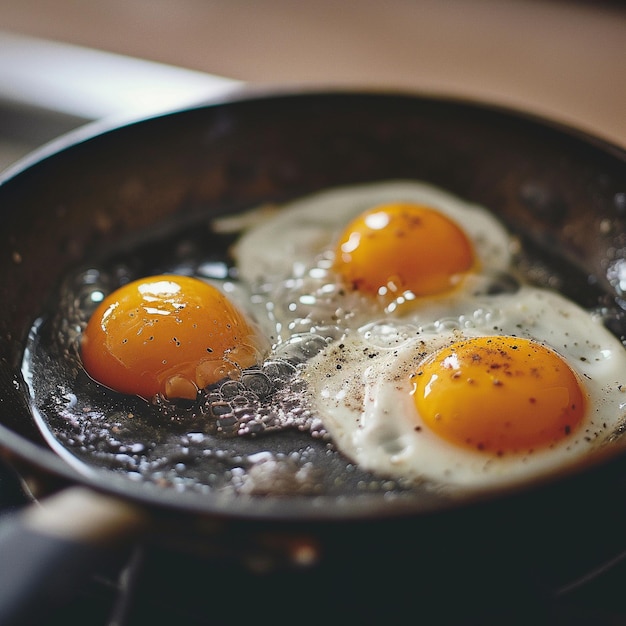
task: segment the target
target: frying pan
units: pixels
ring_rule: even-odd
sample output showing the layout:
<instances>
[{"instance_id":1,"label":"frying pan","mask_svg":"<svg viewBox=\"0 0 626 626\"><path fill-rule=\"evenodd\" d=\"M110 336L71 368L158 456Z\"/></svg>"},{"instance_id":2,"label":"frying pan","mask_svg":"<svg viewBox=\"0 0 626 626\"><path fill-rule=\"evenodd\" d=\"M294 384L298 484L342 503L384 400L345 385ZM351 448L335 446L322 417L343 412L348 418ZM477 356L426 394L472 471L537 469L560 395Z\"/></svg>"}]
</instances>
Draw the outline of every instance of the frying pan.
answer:
<instances>
[{"instance_id":1,"label":"frying pan","mask_svg":"<svg viewBox=\"0 0 626 626\"><path fill-rule=\"evenodd\" d=\"M31 325L50 307L62 278L92 254L141 237L156 228L192 223L203 216L233 214L261 204L280 202L328 187L391 179L423 180L490 209L518 235L540 264L553 266L553 285L583 306L608 309L607 324L621 338L624 334L623 294L609 272L623 257L626 244L626 154L622 149L577 131L518 112L477 103L398 92L317 90L267 93L245 91L229 99L114 127L89 126L50 144L7 171L0 182L0 445L3 455L34 490L37 503L4 525L2 602L8 622L33 619L33 605L67 601L67 591L93 564L102 547L133 539L206 558L207 566L250 574L282 576L281 616L296 610L299 622L316 621L333 603L336 617L371 623L420 607L434 611L444 620L476 609L498 611L515 602L519 616L548 589L560 588L624 550L626 457L615 452L574 471L504 492L460 501L428 501L412 496L389 499L382 491L366 492L353 488L331 495L266 494L261 497L215 493L199 494L143 484L119 472L83 471L54 452L38 425L21 364ZM79 513L65 502L79 501Z\"/></svg>"}]
</instances>

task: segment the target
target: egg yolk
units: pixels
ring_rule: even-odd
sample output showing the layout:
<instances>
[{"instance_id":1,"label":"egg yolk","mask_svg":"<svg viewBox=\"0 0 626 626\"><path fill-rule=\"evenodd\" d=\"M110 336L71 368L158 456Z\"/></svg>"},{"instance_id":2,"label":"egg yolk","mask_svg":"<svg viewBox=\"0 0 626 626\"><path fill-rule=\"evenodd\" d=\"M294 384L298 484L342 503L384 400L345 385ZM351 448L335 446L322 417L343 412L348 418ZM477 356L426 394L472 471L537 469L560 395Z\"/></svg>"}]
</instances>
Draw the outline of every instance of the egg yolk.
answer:
<instances>
[{"instance_id":1,"label":"egg yolk","mask_svg":"<svg viewBox=\"0 0 626 626\"><path fill-rule=\"evenodd\" d=\"M554 351L529 340L512 337L483 337L459 341L439 351L424 363L413 379L414 384L413 397L417 410L426 425L442 438L459 445L498 454L531 450L548 446L564 438L579 426L584 416L586 399L578 379L567 363Z\"/></svg>"},{"instance_id":2,"label":"egg yolk","mask_svg":"<svg viewBox=\"0 0 626 626\"><path fill-rule=\"evenodd\" d=\"M381 296L384 301L389 301L407 292L419 297L439 294L453 289L463 275L475 267L476 261L472 244L461 228L448 217L435 209L412 203L394 203L379 206L362 213L347 226L337 243L334 267L347 283L360 292L373 296Z\"/></svg>"},{"instance_id":3,"label":"egg yolk","mask_svg":"<svg viewBox=\"0 0 626 626\"><path fill-rule=\"evenodd\" d=\"M137 280L119 288L102 301L88 322L81 344L81 355L85 369L94 380L119 392L138 395L148 399L159 393L168 398L196 398L197 390L258 362L261 353L265 348L265 341L237 308L216 288L198 279L183 276L161 275Z\"/></svg>"}]
</instances>

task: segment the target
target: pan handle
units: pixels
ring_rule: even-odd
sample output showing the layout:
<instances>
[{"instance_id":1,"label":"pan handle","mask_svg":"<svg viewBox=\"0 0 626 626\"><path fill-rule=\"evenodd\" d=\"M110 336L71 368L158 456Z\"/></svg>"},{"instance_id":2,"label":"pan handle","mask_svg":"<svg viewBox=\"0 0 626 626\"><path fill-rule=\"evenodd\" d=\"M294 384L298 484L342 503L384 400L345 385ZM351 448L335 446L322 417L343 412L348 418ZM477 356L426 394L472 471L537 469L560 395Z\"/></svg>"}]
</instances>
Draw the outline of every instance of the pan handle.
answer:
<instances>
[{"instance_id":1,"label":"pan handle","mask_svg":"<svg viewBox=\"0 0 626 626\"><path fill-rule=\"evenodd\" d=\"M4 626L21 626L45 623L45 617L72 601L98 568L117 563L121 565L128 556L128 549L132 540L148 523L148 514L141 508L124 501L78 486L69 488L21 510L7 515L0 527L0 623Z\"/></svg>"}]
</instances>

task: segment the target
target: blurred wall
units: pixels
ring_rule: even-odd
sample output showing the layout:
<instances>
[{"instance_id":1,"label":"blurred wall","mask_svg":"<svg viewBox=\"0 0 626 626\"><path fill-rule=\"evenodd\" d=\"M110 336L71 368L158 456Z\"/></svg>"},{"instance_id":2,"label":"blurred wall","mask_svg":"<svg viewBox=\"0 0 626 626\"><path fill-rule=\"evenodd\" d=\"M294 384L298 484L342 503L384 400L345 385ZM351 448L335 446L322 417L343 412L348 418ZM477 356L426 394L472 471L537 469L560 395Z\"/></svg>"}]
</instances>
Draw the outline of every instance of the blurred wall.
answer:
<instances>
[{"instance_id":1,"label":"blurred wall","mask_svg":"<svg viewBox=\"0 0 626 626\"><path fill-rule=\"evenodd\" d=\"M529 110L586 129L626 147L626 7L623 3L525 0L368 0L353 1L317 0L311 2L279 0L4 0L0 5L0 29L79 44L258 83L335 84L401 88L488 100Z\"/></svg>"}]
</instances>

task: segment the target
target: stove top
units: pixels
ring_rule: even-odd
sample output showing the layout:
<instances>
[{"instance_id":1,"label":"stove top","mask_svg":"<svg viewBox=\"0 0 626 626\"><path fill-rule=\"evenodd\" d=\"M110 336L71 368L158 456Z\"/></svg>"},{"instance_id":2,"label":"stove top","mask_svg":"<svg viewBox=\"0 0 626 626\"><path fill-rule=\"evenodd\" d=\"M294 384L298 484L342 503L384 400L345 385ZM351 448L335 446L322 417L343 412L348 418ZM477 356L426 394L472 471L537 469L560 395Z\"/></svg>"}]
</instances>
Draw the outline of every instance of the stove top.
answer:
<instances>
[{"instance_id":1,"label":"stove top","mask_svg":"<svg viewBox=\"0 0 626 626\"><path fill-rule=\"evenodd\" d=\"M342 595L342 575L292 574L260 575L223 563L212 563L204 558L180 553L139 541L101 567L72 594L71 602L48 613L47 623L68 626L136 626L166 624L243 626L262 619L280 625L289 623L304 626L322 623L331 617L366 626L380 624L389 610L389 619L394 619L394 608L401 604L403 616L410 611L428 626L527 626L616 626L626 624L626 603L623 592L626 575L626 561L621 554L602 571L592 572L569 589L550 590L542 597L529 597L523 606L496 601L487 609L467 611L461 592L450 591L450 604L440 609L410 600L410 582L392 598L388 588L374 601L370 594L380 594L379 581L373 581L370 589L348 601ZM4 519L31 504L15 472L7 464L0 463L0 531Z\"/></svg>"}]
</instances>

